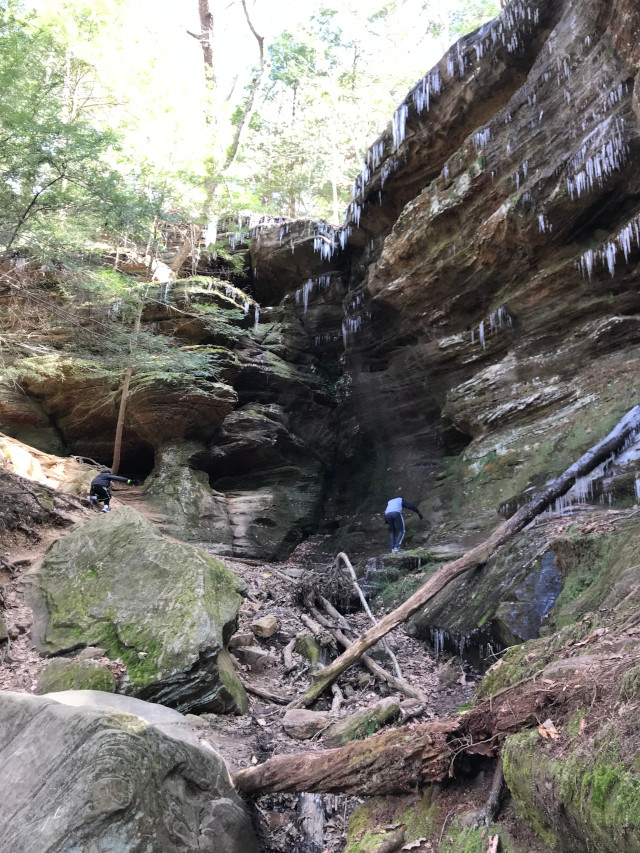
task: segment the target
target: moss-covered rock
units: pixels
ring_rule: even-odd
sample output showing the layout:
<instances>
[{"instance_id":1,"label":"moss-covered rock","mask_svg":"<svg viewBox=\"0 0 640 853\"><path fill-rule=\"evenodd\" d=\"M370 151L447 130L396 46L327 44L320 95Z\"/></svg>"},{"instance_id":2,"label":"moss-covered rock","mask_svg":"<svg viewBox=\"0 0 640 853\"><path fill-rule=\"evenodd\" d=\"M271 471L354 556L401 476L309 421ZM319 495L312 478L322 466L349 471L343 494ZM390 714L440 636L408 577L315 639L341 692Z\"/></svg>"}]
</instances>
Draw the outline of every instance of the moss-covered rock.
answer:
<instances>
[{"instance_id":1,"label":"moss-covered rock","mask_svg":"<svg viewBox=\"0 0 640 853\"><path fill-rule=\"evenodd\" d=\"M388 844L394 833L401 831L404 840L397 847L421 838L428 838L436 833L437 821L437 806L432 796L432 788L428 787L425 791L415 796L393 796L370 798L357 807L350 817L346 844L344 853L378 853L384 844Z\"/></svg>"},{"instance_id":2,"label":"moss-covered rock","mask_svg":"<svg viewBox=\"0 0 640 853\"><path fill-rule=\"evenodd\" d=\"M144 496L151 506L160 512L164 518L161 524L164 530L181 539L214 543L216 553L229 555L232 551L232 535L224 496L210 489L208 474L193 467L192 459L205 448L196 442L178 442L163 447L156 455L156 466L150 479L146 482Z\"/></svg>"},{"instance_id":3,"label":"moss-covered rock","mask_svg":"<svg viewBox=\"0 0 640 853\"><path fill-rule=\"evenodd\" d=\"M41 651L56 654L89 645L104 646L109 657L122 659L128 670L120 691L186 711L241 712L247 707L243 689L231 666L224 665L220 657L227 639L234 630L244 584L223 565L197 548L167 541L159 535L153 525L132 508L122 508L94 519L53 545L39 570L31 577L30 592L35 612L34 635Z\"/></svg>"},{"instance_id":4,"label":"moss-covered rock","mask_svg":"<svg viewBox=\"0 0 640 853\"><path fill-rule=\"evenodd\" d=\"M37 692L41 694L72 690L94 690L112 693L116 691L116 679L108 667L96 661L89 660L83 661L72 661L60 659L55 659L49 663L39 676Z\"/></svg>"},{"instance_id":5,"label":"moss-covered rock","mask_svg":"<svg viewBox=\"0 0 640 853\"><path fill-rule=\"evenodd\" d=\"M382 700L371 707L362 709L331 725L324 734L323 741L330 746L340 746L352 740L362 739L373 734L386 724L391 722L400 715L400 705L398 701L391 698Z\"/></svg>"},{"instance_id":6,"label":"moss-covered rock","mask_svg":"<svg viewBox=\"0 0 640 853\"><path fill-rule=\"evenodd\" d=\"M317 668L321 660L322 652L320 646L311 635L305 635L297 639L296 646L296 650L301 656L305 657L309 661L313 668Z\"/></svg>"},{"instance_id":7,"label":"moss-covered rock","mask_svg":"<svg viewBox=\"0 0 640 853\"><path fill-rule=\"evenodd\" d=\"M588 853L594 849L606 853L636 853L640 848L640 767L614 732L604 732L593 742L574 741L569 749L565 746L563 753L555 752L552 744L545 743L535 731L509 737L505 743L503 754L505 779L513 797L519 814L553 850L565 853Z\"/></svg>"}]
</instances>

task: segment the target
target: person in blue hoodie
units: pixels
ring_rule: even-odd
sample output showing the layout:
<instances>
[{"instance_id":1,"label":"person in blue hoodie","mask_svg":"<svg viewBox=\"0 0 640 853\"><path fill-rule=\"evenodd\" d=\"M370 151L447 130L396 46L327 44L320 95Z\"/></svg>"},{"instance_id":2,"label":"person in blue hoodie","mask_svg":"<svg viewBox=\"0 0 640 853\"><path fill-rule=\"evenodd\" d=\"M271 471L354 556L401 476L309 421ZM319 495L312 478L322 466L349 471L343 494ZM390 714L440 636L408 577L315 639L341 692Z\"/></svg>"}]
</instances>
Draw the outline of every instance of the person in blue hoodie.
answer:
<instances>
[{"instance_id":1,"label":"person in blue hoodie","mask_svg":"<svg viewBox=\"0 0 640 853\"><path fill-rule=\"evenodd\" d=\"M400 547L405 533L405 528L402 510L407 509L416 513L422 521L423 516L417 507L406 501L401 497L397 497L390 500L387 504L385 512L385 522L389 527L391 551L394 554L402 549Z\"/></svg>"},{"instance_id":2,"label":"person in blue hoodie","mask_svg":"<svg viewBox=\"0 0 640 853\"><path fill-rule=\"evenodd\" d=\"M106 471L102 472L92 480L90 488L89 500L92 505L97 507L99 503L104 503L102 511L106 512L110 511L110 503L111 495L109 489L111 481L127 482L129 485L132 481L124 477L113 475Z\"/></svg>"}]
</instances>

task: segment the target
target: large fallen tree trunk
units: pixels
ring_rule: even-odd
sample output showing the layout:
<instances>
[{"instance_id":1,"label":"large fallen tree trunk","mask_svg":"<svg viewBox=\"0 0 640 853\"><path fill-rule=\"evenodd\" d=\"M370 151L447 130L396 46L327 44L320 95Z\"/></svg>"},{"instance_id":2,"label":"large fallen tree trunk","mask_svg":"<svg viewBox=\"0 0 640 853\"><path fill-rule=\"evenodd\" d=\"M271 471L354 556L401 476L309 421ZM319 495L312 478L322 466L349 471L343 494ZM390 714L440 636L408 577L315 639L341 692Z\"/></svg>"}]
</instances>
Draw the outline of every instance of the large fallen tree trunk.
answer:
<instances>
[{"instance_id":1,"label":"large fallen tree trunk","mask_svg":"<svg viewBox=\"0 0 640 853\"><path fill-rule=\"evenodd\" d=\"M464 572L486 563L491 556L517 533L523 529L556 499L566 493L579 477L585 476L610 455L620 448L631 434L640 428L640 406L634 406L605 438L587 452L542 492L534 495L530 503L523 507L499 527L482 543L455 561L445 564L405 602L353 642L351 646L330 665L313 674L311 685L301 697L290 704L289 708L298 708L310 705L327 687L365 652L420 609L452 580Z\"/></svg>"},{"instance_id":2,"label":"large fallen tree trunk","mask_svg":"<svg viewBox=\"0 0 640 853\"><path fill-rule=\"evenodd\" d=\"M567 683L547 681L542 684L530 681L516 692L516 688L507 688L465 714L439 721L412 724L334 749L277 756L259 765L238 772L232 777L236 788L246 793L288 792L341 793L362 797L406 793L429 783L446 779L453 774L454 760L460 754L496 756L503 741L508 735L536 725L540 717L561 703L571 703L572 708L584 703L586 695L577 683L567 690Z\"/></svg>"}]
</instances>

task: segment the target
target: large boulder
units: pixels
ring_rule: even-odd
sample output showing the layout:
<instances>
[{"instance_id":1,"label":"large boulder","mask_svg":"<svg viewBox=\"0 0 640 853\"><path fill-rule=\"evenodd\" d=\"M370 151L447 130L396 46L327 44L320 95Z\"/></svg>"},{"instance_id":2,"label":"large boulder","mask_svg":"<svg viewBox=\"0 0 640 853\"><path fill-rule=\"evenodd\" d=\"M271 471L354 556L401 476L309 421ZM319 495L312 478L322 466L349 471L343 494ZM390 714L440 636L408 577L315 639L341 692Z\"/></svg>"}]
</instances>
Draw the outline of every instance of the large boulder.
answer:
<instances>
[{"instance_id":1,"label":"large boulder","mask_svg":"<svg viewBox=\"0 0 640 853\"><path fill-rule=\"evenodd\" d=\"M232 787L224 761L212 748L201 744L178 712L131 698L88 691L72 691L43 697L0 692L0 763L4 769L0 786L0 848L17 853L84 850L99 853L125 850L129 853L186 853L192 851L215 853L258 853L249 817Z\"/></svg>"},{"instance_id":2,"label":"large boulder","mask_svg":"<svg viewBox=\"0 0 640 853\"><path fill-rule=\"evenodd\" d=\"M119 690L185 711L245 712L246 696L224 646L234 630L244 585L224 565L198 549L165 540L148 520L128 506L97 517L53 545L38 571L31 576L28 590L35 613L34 636L42 653L58 654L89 645L101 645L112 659L120 658L127 665L127 675Z\"/></svg>"}]
</instances>

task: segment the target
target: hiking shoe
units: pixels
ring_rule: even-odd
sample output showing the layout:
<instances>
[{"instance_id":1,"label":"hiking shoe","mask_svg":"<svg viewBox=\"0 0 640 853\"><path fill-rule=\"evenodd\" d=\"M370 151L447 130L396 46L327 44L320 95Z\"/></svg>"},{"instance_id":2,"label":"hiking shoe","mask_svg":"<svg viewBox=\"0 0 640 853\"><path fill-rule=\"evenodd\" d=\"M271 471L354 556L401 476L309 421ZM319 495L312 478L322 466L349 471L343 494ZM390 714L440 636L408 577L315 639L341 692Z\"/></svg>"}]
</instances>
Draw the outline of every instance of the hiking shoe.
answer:
<instances>
[{"instance_id":1,"label":"hiking shoe","mask_svg":"<svg viewBox=\"0 0 640 853\"><path fill-rule=\"evenodd\" d=\"M102 509L102 512L108 512L110 511L110 507L108 505L104 505Z\"/></svg>"},{"instance_id":2,"label":"hiking shoe","mask_svg":"<svg viewBox=\"0 0 640 853\"><path fill-rule=\"evenodd\" d=\"M88 495L88 499L90 503L93 507L97 505L97 497L94 495Z\"/></svg>"}]
</instances>

